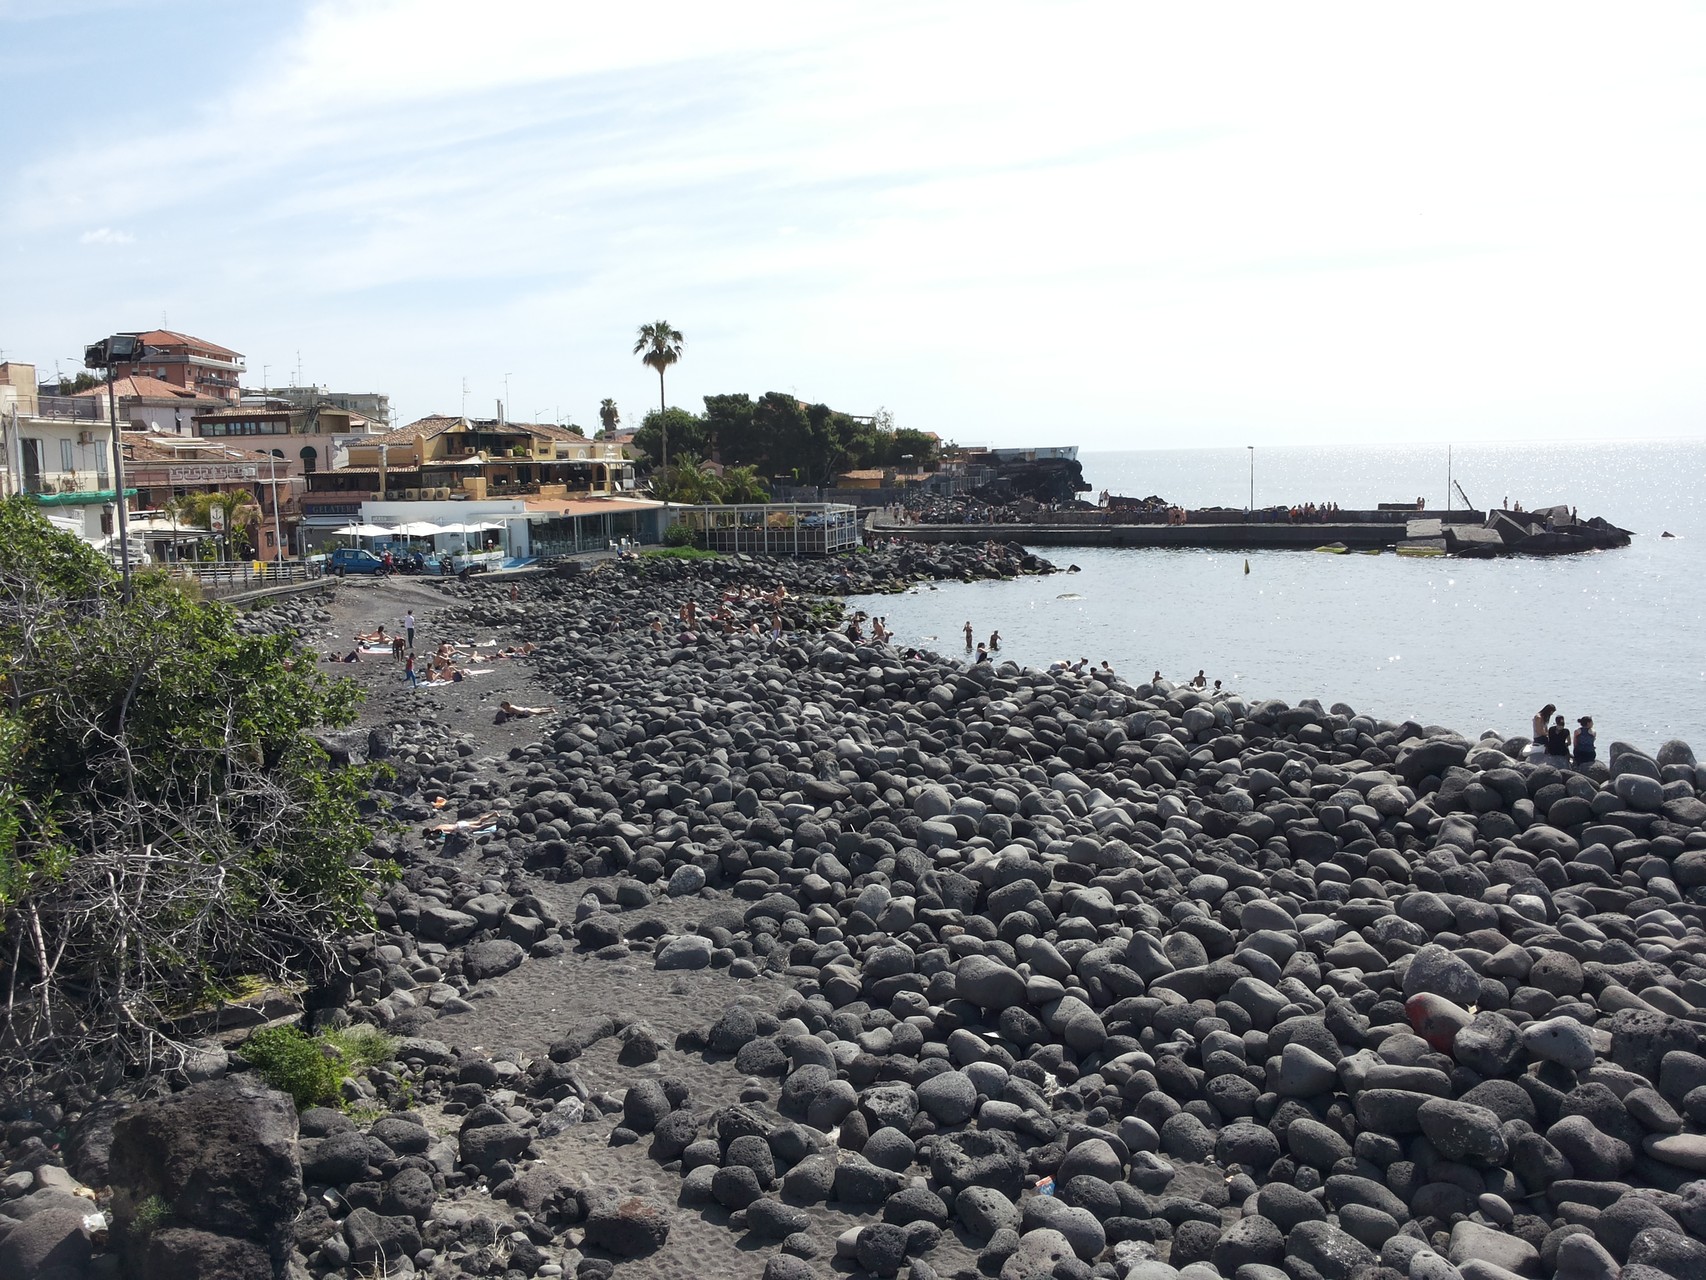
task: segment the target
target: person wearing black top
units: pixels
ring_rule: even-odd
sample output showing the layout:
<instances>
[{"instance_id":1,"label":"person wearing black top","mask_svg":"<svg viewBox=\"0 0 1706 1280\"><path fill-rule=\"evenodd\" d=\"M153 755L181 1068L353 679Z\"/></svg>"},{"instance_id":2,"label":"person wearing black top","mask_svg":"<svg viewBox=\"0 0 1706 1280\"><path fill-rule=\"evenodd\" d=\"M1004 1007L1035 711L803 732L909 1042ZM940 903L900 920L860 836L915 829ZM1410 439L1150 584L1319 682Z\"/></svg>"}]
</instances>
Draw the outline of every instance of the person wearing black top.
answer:
<instances>
[{"instance_id":1,"label":"person wearing black top","mask_svg":"<svg viewBox=\"0 0 1706 1280\"><path fill-rule=\"evenodd\" d=\"M1547 731L1546 740L1546 755L1567 758L1570 753L1570 736L1563 714L1558 714Z\"/></svg>"}]
</instances>

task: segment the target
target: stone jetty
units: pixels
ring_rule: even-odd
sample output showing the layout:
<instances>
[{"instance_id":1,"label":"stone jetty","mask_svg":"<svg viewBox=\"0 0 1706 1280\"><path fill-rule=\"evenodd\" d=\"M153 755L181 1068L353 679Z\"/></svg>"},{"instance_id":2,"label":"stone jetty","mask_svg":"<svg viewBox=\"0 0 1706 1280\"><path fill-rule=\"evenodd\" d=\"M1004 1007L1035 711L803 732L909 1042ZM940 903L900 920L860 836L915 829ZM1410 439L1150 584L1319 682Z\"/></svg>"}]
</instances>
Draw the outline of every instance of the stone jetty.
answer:
<instances>
[{"instance_id":1,"label":"stone jetty","mask_svg":"<svg viewBox=\"0 0 1706 1280\"><path fill-rule=\"evenodd\" d=\"M1377 510L1347 510L1293 519L1282 509L1250 512L1222 507L1200 510L1095 508L1087 504L1051 509L1032 504L988 505L938 501L923 511L924 519L897 521L880 512L867 523L871 536L927 543L979 543L993 535L1041 547L1097 546L1158 549L1287 550L1335 549L1375 552L1393 548L1402 553L1488 558L1510 555L1548 556L1617 549L1630 545L1631 534L1600 517L1577 519L1570 507L1563 505L1532 512L1459 510L1425 515L1415 508L1384 507Z\"/></svg>"},{"instance_id":2,"label":"stone jetty","mask_svg":"<svg viewBox=\"0 0 1706 1280\"><path fill-rule=\"evenodd\" d=\"M1040 569L1016 547L882 550L851 563L646 561L518 584L446 584L426 634L502 634L544 644L521 670L555 711L500 727L477 680L403 714L398 693L375 694L385 719L344 746L390 766L373 795L374 847L405 870L379 904L376 932L350 941L346 979L308 996L310 1025L373 1022L397 1036L396 1060L345 1084L369 1108L281 1117L230 1048L212 1044L182 1091L140 1106L81 1098L67 1115L8 1116L0 1275L43 1275L44 1248L70 1248L72 1275L118 1274L72 1241L75 1180L112 1195L129 1258L174 1260L173 1275L876 1276L1086 1280L1693 1280L1706 1270L1706 776L1685 744L1611 746L1607 761L1578 771L1527 760L1527 743L1360 715L1347 706L1208 698L1193 690L918 656L848 639L820 594ZM135 1203L169 1183L138 1142L169 1146L200 1114L216 1117L205 1159L238 1180L219 1217L193 1196L175 1222L137 1246ZM652 632L649 617L777 583L787 586L785 634ZM245 1114L260 1135L290 1194L220 1151Z\"/></svg>"}]
</instances>

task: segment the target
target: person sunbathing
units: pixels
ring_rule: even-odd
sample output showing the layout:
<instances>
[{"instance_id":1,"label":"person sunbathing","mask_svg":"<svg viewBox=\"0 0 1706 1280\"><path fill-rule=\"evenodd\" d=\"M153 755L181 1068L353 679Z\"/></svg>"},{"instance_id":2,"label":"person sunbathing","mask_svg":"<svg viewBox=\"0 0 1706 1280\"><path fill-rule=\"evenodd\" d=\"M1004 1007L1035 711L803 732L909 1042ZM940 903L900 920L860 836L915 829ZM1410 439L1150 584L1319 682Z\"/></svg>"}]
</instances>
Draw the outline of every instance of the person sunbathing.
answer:
<instances>
[{"instance_id":1,"label":"person sunbathing","mask_svg":"<svg viewBox=\"0 0 1706 1280\"><path fill-rule=\"evenodd\" d=\"M532 706L516 705L506 700L501 702L499 710L501 715L508 718L525 718L537 715L544 715L557 709L554 705L540 706Z\"/></svg>"},{"instance_id":2,"label":"person sunbathing","mask_svg":"<svg viewBox=\"0 0 1706 1280\"><path fill-rule=\"evenodd\" d=\"M364 642L389 643L389 638L386 633L383 624L378 624L374 632L368 633L357 632L354 638L358 641Z\"/></svg>"},{"instance_id":3,"label":"person sunbathing","mask_svg":"<svg viewBox=\"0 0 1706 1280\"><path fill-rule=\"evenodd\" d=\"M429 831L439 833L464 832L476 830L496 824L500 816L497 811L489 811L476 817L440 823L429 827Z\"/></svg>"}]
</instances>

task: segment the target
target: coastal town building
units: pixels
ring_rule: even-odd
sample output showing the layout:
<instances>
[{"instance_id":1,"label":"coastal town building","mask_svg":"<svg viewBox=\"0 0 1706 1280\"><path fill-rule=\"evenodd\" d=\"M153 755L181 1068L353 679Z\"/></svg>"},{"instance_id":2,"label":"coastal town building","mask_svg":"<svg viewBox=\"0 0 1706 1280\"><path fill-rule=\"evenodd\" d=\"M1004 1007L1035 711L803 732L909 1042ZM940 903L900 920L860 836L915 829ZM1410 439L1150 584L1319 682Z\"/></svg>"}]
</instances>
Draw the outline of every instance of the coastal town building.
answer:
<instances>
[{"instance_id":1,"label":"coastal town building","mask_svg":"<svg viewBox=\"0 0 1706 1280\"><path fill-rule=\"evenodd\" d=\"M245 371L244 358L240 353L196 337L164 329L123 333L122 336L139 338L145 348L141 359L116 365L111 370L115 378L140 375L154 378L204 398L236 405L241 399L240 377Z\"/></svg>"},{"instance_id":2,"label":"coastal town building","mask_svg":"<svg viewBox=\"0 0 1706 1280\"><path fill-rule=\"evenodd\" d=\"M119 496L113 487L111 433L106 421L96 416L97 403L84 397L40 395L34 366L24 362L0 363L0 436L4 465L0 475L0 494L27 496L54 525L97 545L112 534ZM127 487L126 495L135 496L135 489Z\"/></svg>"},{"instance_id":3,"label":"coastal town building","mask_svg":"<svg viewBox=\"0 0 1706 1280\"><path fill-rule=\"evenodd\" d=\"M326 405L292 406L279 400L231 407L225 406L196 414L192 420L192 434L203 439L239 441L289 460L294 473L309 474L341 466L348 446L383 434L383 425L356 411Z\"/></svg>"},{"instance_id":4,"label":"coastal town building","mask_svg":"<svg viewBox=\"0 0 1706 1280\"><path fill-rule=\"evenodd\" d=\"M635 466L616 442L590 440L555 425L434 414L388 433L350 442L344 467L308 474L302 524L310 546L351 522L372 524L493 522L502 525L504 546L513 554L538 554L535 544L550 551L629 538L656 540L655 513L664 505L635 496Z\"/></svg>"},{"instance_id":5,"label":"coastal town building","mask_svg":"<svg viewBox=\"0 0 1706 1280\"><path fill-rule=\"evenodd\" d=\"M375 392L336 392L314 385L302 386L291 385L277 388L242 389L241 400L242 404L283 405L302 410L321 409L343 410L360 416L373 424L376 431L390 430L392 426L389 395Z\"/></svg>"},{"instance_id":6,"label":"coastal town building","mask_svg":"<svg viewBox=\"0 0 1706 1280\"><path fill-rule=\"evenodd\" d=\"M114 378L111 395L118 403L118 421L128 429L158 433L189 434L194 414L224 405L223 400L198 394L149 375L133 374ZM94 403L94 412L102 422L109 421L109 391L105 381L73 394L78 398Z\"/></svg>"},{"instance_id":7,"label":"coastal town building","mask_svg":"<svg viewBox=\"0 0 1706 1280\"><path fill-rule=\"evenodd\" d=\"M264 450L211 440L139 433L123 433L127 488L132 495L132 532L141 530L154 559L172 559L171 548L197 536L174 517L177 501L198 494L249 494L255 499L251 532L253 559L280 560L289 557L300 512L297 491L301 479L292 475L283 459Z\"/></svg>"}]
</instances>

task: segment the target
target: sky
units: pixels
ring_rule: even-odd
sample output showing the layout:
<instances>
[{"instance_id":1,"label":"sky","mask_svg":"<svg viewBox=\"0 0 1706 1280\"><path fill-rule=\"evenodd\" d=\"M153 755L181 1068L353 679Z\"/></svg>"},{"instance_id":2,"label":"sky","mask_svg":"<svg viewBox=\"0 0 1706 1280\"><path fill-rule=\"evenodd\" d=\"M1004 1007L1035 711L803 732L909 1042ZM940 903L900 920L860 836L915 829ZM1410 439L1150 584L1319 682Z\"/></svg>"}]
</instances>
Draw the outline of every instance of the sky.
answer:
<instances>
[{"instance_id":1,"label":"sky","mask_svg":"<svg viewBox=\"0 0 1706 1280\"><path fill-rule=\"evenodd\" d=\"M293 381L390 394L399 423L433 412L491 415L506 393L511 418L595 425L606 396L634 423L659 400L658 379L631 354L638 325L663 318L686 335L685 354L666 379L669 403L698 410L706 394L778 390L971 444L1077 444L1088 450L1321 443L1706 437L1706 5L1669 3L1221 3L688 3L606 6L520 0L231 4L226 0L0 0L0 119L8 122L0 202L0 353L53 372L102 335L164 325L244 352L252 385Z\"/></svg>"}]
</instances>

